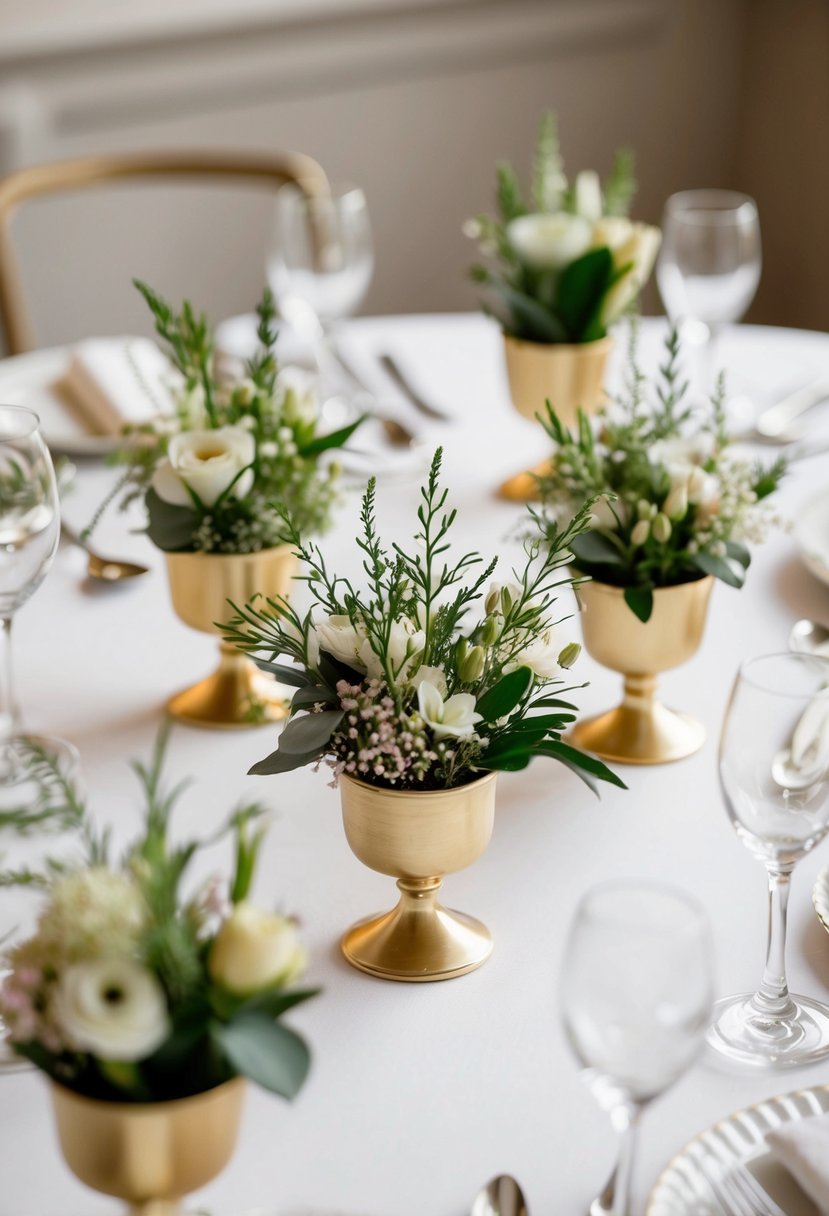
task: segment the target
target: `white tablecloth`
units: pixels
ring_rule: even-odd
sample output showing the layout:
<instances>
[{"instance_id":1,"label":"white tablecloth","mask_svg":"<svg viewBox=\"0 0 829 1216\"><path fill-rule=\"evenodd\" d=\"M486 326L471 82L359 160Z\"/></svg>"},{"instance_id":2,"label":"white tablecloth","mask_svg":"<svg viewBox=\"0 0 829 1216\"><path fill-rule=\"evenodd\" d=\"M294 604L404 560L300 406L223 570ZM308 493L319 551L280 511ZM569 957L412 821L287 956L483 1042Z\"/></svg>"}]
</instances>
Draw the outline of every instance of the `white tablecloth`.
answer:
<instances>
[{"instance_id":1,"label":"white tablecloth","mask_svg":"<svg viewBox=\"0 0 829 1216\"><path fill-rule=\"evenodd\" d=\"M481 1183L501 1170L519 1177L534 1213L581 1214L609 1171L616 1147L607 1119L582 1083L559 1026L557 1000L564 933L580 893L600 880L627 875L657 878L691 889L708 908L714 927L720 992L751 988L759 980L765 951L765 877L729 827L716 782L716 740L730 681L742 657L785 647L790 624L804 614L829 621L829 591L802 569L788 535L781 530L757 555L742 593L717 584L705 639L696 660L664 678L664 699L701 717L710 733L701 753L675 766L623 770L631 792L606 789L598 802L573 775L553 763L537 762L523 773L499 777L497 826L489 851L474 867L446 880L445 902L483 918L495 935L495 952L484 968L459 980L427 986L379 982L349 968L338 953L338 936L353 920L394 903L394 882L368 870L351 855L342 833L336 792L311 770L263 780L244 776L248 767L275 745L270 729L223 735L176 727L171 744L169 776L194 775L176 818L181 832L209 830L243 795L265 798L276 812L255 894L299 914L323 995L291 1016L315 1050L311 1080L292 1106L251 1087L240 1144L230 1167L199 1198L217 1216L259 1207L276 1212L335 1212L379 1216L461 1216ZM51 574L14 623L19 695L30 727L67 735L80 747L91 798L100 817L123 835L133 826L139 798L126 761L149 753L167 695L206 672L214 661L212 640L186 629L171 612L160 554L112 513L97 537L103 549L145 560L156 568L148 578L112 590L82 583L84 559L77 550L62 547ZM500 550L504 567L517 552L515 529L521 510L493 499L497 481L543 454L542 435L509 408L497 332L478 316L360 320L349 329L350 349L368 375L373 351L393 350L430 398L457 418L423 427L430 442L443 444L460 544ZM86 1191L61 1163L43 1078L32 1072L0 1079L0 1216L67 1216L115 1212L119 1203ZM702 1061L645 1116L636 1186L638 1212L661 1167L686 1140L718 1117L767 1095L829 1080L826 1066L782 1075L727 1074ZM829 368L829 336L745 327L726 334L720 352L737 388L766 402ZM790 923L790 976L793 988L829 998L829 941L811 909L811 882L828 857L819 850L795 874ZM417 481L382 484L377 496L386 534L405 540L415 516ZM780 503L789 516L826 483L827 457L798 464L786 484ZM95 464L82 467L66 518L83 525L113 475ZM620 681L585 657L578 670L592 685L580 695L585 711L615 704ZM351 496L323 546L336 565L353 546L357 500ZM643 327L643 361L653 367L660 324ZM227 864L221 848L203 863Z\"/></svg>"}]
</instances>

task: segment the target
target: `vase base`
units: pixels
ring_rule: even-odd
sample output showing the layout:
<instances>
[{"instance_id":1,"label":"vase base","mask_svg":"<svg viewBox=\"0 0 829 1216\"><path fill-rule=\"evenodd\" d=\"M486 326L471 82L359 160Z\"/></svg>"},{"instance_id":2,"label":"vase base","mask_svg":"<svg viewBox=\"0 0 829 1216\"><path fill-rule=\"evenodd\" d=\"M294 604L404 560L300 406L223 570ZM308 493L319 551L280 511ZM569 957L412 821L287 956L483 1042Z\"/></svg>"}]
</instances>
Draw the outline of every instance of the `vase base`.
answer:
<instances>
[{"instance_id":1,"label":"vase base","mask_svg":"<svg viewBox=\"0 0 829 1216\"><path fill-rule=\"evenodd\" d=\"M193 726L215 729L249 729L282 721L289 715L290 707L279 686L271 678L264 675L242 654L223 656L222 662L213 674L172 697L167 703L167 711L173 718Z\"/></svg>"},{"instance_id":2,"label":"vase base","mask_svg":"<svg viewBox=\"0 0 829 1216\"><path fill-rule=\"evenodd\" d=\"M531 470L519 473L503 482L497 490L497 496L507 501L523 503L540 501L540 494L537 478L550 475L552 465L549 460L545 460Z\"/></svg>"},{"instance_id":3,"label":"vase base","mask_svg":"<svg viewBox=\"0 0 829 1216\"><path fill-rule=\"evenodd\" d=\"M645 710L625 704L607 712L578 723L569 733L568 742L605 760L620 763L646 765L669 763L683 759L693 754L703 746L706 735L705 727L691 716L669 709L658 702L651 702Z\"/></svg>"},{"instance_id":4,"label":"vase base","mask_svg":"<svg viewBox=\"0 0 829 1216\"><path fill-rule=\"evenodd\" d=\"M465 914L447 909L438 903L427 909L415 910L406 905L405 897L396 908L386 914L370 917L354 925L342 938L341 947L346 960L354 967L378 978L406 982L432 982L456 978L481 966L489 957L493 948L492 937L483 923Z\"/></svg>"}]
</instances>

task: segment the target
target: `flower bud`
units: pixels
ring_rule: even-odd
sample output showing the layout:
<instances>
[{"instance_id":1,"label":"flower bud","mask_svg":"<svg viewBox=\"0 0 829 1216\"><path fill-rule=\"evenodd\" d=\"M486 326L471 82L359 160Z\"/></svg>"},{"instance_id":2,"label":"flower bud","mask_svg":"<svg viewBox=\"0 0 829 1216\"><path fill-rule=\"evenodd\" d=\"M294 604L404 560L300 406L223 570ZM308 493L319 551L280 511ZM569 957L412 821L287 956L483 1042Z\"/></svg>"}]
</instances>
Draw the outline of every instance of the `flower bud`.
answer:
<instances>
[{"instance_id":1,"label":"flower bud","mask_svg":"<svg viewBox=\"0 0 829 1216\"><path fill-rule=\"evenodd\" d=\"M683 518L687 512L689 502L687 484L679 483L674 486L669 493L663 505L662 511L669 519L678 520Z\"/></svg>"},{"instance_id":2,"label":"flower bud","mask_svg":"<svg viewBox=\"0 0 829 1216\"><path fill-rule=\"evenodd\" d=\"M560 652L558 656L558 666L567 670L575 664L581 652L581 645L572 641L564 647Z\"/></svg>"},{"instance_id":3,"label":"flower bud","mask_svg":"<svg viewBox=\"0 0 829 1216\"><path fill-rule=\"evenodd\" d=\"M656 514L657 508L654 504L645 499L640 499L637 504L637 513L640 519L645 520L652 520Z\"/></svg>"},{"instance_id":4,"label":"flower bud","mask_svg":"<svg viewBox=\"0 0 829 1216\"><path fill-rule=\"evenodd\" d=\"M631 535L631 540L634 546L643 546L650 536L651 524L648 519L640 519L633 528Z\"/></svg>"},{"instance_id":5,"label":"flower bud","mask_svg":"<svg viewBox=\"0 0 829 1216\"><path fill-rule=\"evenodd\" d=\"M458 673L462 682L469 683L477 681L481 676L484 669L486 656L485 651L481 646L473 646L458 665Z\"/></svg>"},{"instance_id":6,"label":"flower bud","mask_svg":"<svg viewBox=\"0 0 829 1216\"><path fill-rule=\"evenodd\" d=\"M660 512L655 518L652 525L652 535L657 542L664 544L669 540L672 529L670 520L666 514Z\"/></svg>"},{"instance_id":7,"label":"flower bud","mask_svg":"<svg viewBox=\"0 0 829 1216\"><path fill-rule=\"evenodd\" d=\"M500 600L500 594L501 590L499 584L493 584L485 600L485 611L490 614L499 606Z\"/></svg>"},{"instance_id":8,"label":"flower bud","mask_svg":"<svg viewBox=\"0 0 829 1216\"><path fill-rule=\"evenodd\" d=\"M457 642L455 648L455 657L458 668L464 661L469 649L469 643L466 637L460 637Z\"/></svg>"},{"instance_id":9,"label":"flower bud","mask_svg":"<svg viewBox=\"0 0 829 1216\"><path fill-rule=\"evenodd\" d=\"M504 618L499 614L493 613L489 614L483 624L477 632L478 634L477 640L484 646L492 646L497 640L500 635L504 622Z\"/></svg>"},{"instance_id":10,"label":"flower bud","mask_svg":"<svg viewBox=\"0 0 829 1216\"><path fill-rule=\"evenodd\" d=\"M209 971L213 980L229 991L240 996L251 995L265 988L290 983L305 966L305 952L299 944L293 922L282 916L265 912L245 902L236 905L214 940L209 959Z\"/></svg>"}]
</instances>

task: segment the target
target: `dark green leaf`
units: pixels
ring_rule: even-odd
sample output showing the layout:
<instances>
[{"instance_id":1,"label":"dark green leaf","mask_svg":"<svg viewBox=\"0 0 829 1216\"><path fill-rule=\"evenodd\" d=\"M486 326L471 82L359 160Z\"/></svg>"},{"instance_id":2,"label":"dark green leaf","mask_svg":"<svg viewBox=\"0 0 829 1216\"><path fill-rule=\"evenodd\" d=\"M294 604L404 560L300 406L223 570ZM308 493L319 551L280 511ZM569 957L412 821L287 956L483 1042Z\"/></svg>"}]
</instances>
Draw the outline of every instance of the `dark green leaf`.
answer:
<instances>
[{"instance_id":1,"label":"dark green leaf","mask_svg":"<svg viewBox=\"0 0 829 1216\"><path fill-rule=\"evenodd\" d=\"M344 717L344 711L339 709L308 713L291 719L283 729L279 742L279 750L284 753L305 754L323 749Z\"/></svg>"},{"instance_id":2,"label":"dark green leaf","mask_svg":"<svg viewBox=\"0 0 829 1216\"><path fill-rule=\"evenodd\" d=\"M328 652L321 651L317 666L320 676L331 688L335 688L337 683L342 680L352 686L361 684L365 676L344 662L336 658Z\"/></svg>"},{"instance_id":3,"label":"dark green leaf","mask_svg":"<svg viewBox=\"0 0 829 1216\"><path fill-rule=\"evenodd\" d=\"M528 766L532 754L525 748L508 751L492 754L486 753L475 763L478 768L495 771L518 771Z\"/></svg>"},{"instance_id":4,"label":"dark green leaf","mask_svg":"<svg viewBox=\"0 0 829 1216\"><path fill-rule=\"evenodd\" d=\"M532 702L530 709L543 708L559 708L577 712L578 708L576 705L560 698L552 697L542 697Z\"/></svg>"},{"instance_id":5,"label":"dark green leaf","mask_svg":"<svg viewBox=\"0 0 829 1216\"><path fill-rule=\"evenodd\" d=\"M627 587L624 592L624 598L627 605L640 621L645 623L649 620L653 610L653 589L648 587Z\"/></svg>"},{"instance_id":6,"label":"dark green leaf","mask_svg":"<svg viewBox=\"0 0 829 1216\"><path fill-rule=\"evenodd\" d=\"M628 789L625 784L603 761L592 755L581 751L561 741L550 741L544 743L537 749L538 753L556 758L581 775L586 773L623 789Z\"/></svg>"},{"instance_id":7,"label":"dark green leaf","mask_svg":"<svg viewBox=\"0 0 829 1216\"><path fill-rule=\"evenodd\" d=\"M310 999L319 994L320 989L315 989L284 991L279 989L261 992L243 1003L237 1011L237 1016L244 1015L251 1013L275 1019L288 1010Z\"/></svg>"},{"instance_id":8,"label":"dark green leaf","mask_svg":"<svg viewBox=\"0 0 829 1216\"><path fill-rule=\"evenodd\" d=\"M575 720L575 714L571 713L551 714L529 715L520 722L510 726L510 733L540 730L545 731L559 731L565 726Z\"/></svg>"},{"instance_id":9,"label":"dark green leaf","mask_svg":"<svg viewBox=\"0 0 829 1216\"><path fill-rule=\"evenodd\" d=\"M338 698L335 692L326 686L315 684L309 684L297 689L293 696L291 702L291 714L319 703L334 705L338 704Z\"/></svg>"},{"instance_id":10,"label":"dark green leaf","mask_svg":"<svg viewBox=\"0 0 829 1216\"><path fill-rule=\"evenodd\" d=\"M145 494L145 503L148 513L148 521L147 534L152 542L161 550L167 552L183 551L192 549L194 534L198 526L198 518L196 513L191 507L172 504L160 498L151 486Z\"/></svg>"},{"instance_id":11,"label":"dark green leaf","mask_svg":"<svg viewBox=\"0 0 829 1216\"><path fill-rule=\"evenodd\" d=\"M236 1016L229 1024L213 1026L212 1035L235 1070L265 1088L287 1098L293 1098L299 1091L307 1075L310 1064L310 1054L304 1041L292 1030L259 1013L244 1013Z\"/></svg>"},{"instance_id":12,"label":"dark green leaf","mask_svg":"<svg viewBox=\"0 0 829 1216\"><path fill-rule=\"evenodd\" d=\"M485 722L492 722L510 713L520 702L533 683L533 672L529 667L521 666L503 677L478 700L476 708Z\"/></svg>"},{"instance_id":13,"label":"dark green leaf","mask_svg":"<svg viewBox=\"0 0 829 1216\"><path fill-rule=\"evenodd\" d=\"M253 765L248 771L249 775L272 775L295 770L315 761L321 758L324 753L322 748L304 753L283 752L279 747L273 753Z\"/></svg>"},{"instance_id":14,"label":"dark green leaf","mask_svg":"<svg viewBox=\"0 0 829 1216\"><path fill-rule=\"evenodd\" d=\"M251 655L253 661L259 669L274 675L279 682L293 687L302 688L308 686L308 676L302 669L267 660Z\"/></svg>"},{"instance_id":15,"label":"dark green leaf","mask_svg":"<svg viewBox=\"0 0 829 1216\"><path fill-rule=\"evenodd\" d=\"M578 562L601 565L622 566L623 558L618 549L608 537L598 531L587 531L573 538L570 546Z\"/></svg>"},{"instance_id":16,"label":"dark green leaf","mask_svg":"<svg viewBox=\"0 0 829 1216\"><path fill-rule=\"evenodd\" d=\"M739 560L719 557L705 552L696 553L691 559L692 564L707 575L711 575L729 585L736 588L742 587L745 580L746 572Z\"/></svg>"},{"instance_id":17,"label":"dark green leaf","mask_svg":"<svg viewBox=\"0 0 829 1216\"><path fill-rule=\"evenodd\" d=\"M736 541L726 541L727 556L735 560L747 570L751 562L751 556L750 552L746 546Z\"/></svg>"},{"instance_id":18,"label":"dark green leaf","mask_svg":"<svg viewBox=\"0 0 829 1216\"><path fill-rule=\"evenodd\" d=\"M585 332L597 316L613 270L613 260L610 250L604 246L588 252L568 265L562 273L559 283L557 297L557 312L566 327L570 339L577 341L585 337Z\"/></svg>"},{"instance_id":19,"label":"dark green leaf","mask_svg":"<svg viewBox=\"0 0 829 1216\"><path fill-rule=\"evenodd\" d=\"M554 343L566 340L567 334L560 321L534 298L500 281L497 290L511 310L516 336L526 340L544 343Z\"/></svg>"},{"instance_id":20,"label":"dark green leaf","mask_svg":"<svg viewBox=\"0 0 829 1216\"><path fill-rule=\"evenodd\" d=\"M342 428L319 437L299 447L299 456L306 458L316 456L325 451L342 447L365 419L366 415L361 415L356 421Z\"/></svg>"}]
</instances>

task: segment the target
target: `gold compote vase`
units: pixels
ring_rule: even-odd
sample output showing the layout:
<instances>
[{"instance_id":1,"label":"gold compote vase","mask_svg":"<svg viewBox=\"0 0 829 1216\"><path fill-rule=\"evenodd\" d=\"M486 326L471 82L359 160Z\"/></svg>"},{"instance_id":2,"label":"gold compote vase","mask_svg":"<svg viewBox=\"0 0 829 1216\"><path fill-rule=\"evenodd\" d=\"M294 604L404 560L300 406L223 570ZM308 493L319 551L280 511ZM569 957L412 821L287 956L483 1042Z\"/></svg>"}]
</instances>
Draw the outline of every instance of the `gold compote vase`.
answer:
<instances>
[{"instance_id":1,"label":"gold compote vase","mask_svg":"<svg viewBox=\"0 0 829 1216\"><path fill-rule=\"evenodd\" d=\"M267 597L287 596L298 562L290 545L284 545L246 554L223 554L192 552L169 552L165 554L173 608L181 620L194 629L221 637L221 623L232 615L228 600L238 604L246 603L258 592ZM277 684L234 646L219 640L220 663L212 674L172 697L166 706L173 717L193 725L221 729L245 728L282 720L288 715L289 707Z\"/></svg>"},{"instance_id":2,"label":"gold compote vase","mask_svg":"<svg viewBox=\"0 0 829 1216\"><path fill-rule=\"evenodd\" d=\"M653 590L653 611L648 621L643 623L624 602L624 589L593 580L579 586L577 594L581 604L581 621L585 647L596 661L624 675L624 695L621 705L603 714L579 722L570 732L569 741L582 749L611 761L634 764L658 764L679 760L696 752L705 740L705 727L691 716L665 707L656 697L657 675L683 664L696 653L702 638L713 581L711 575L695 580Z\"/></svg>"},{"instance_id":3,"label":"gold compote vase","mask_svg":"<svg viewBox=\"0 0 829 1216\"><path fill-rule=\"evenodd\" d=\"M460 976L482 965L492 952L492 938L486 926L469 915L444 908L437 899L444 875L469 867L486 849L493 831L496 776L494 772L462 786L439 791L398 791L379 788L345 775L340 777L343 822L349 846L360 861L375 871L396 877L401 900L393 910L358 922L342 937L343 954L354 967L380 978L412 982L445 980Z\"/></svg>"},{"instance_id":4,"label":"gold compote vase","mask_svg":"<svg viewBox=\"0 0 829 1216\"><path fill-rule=\"evenodd\" d=\"M87 1098L52 1082L51 1091L59 1141L67 1165L82 1182L94 1190L126 1201L126 1216L182 1216L181 1200L216 1177L230 1160L238 1137L245 1082L240 1076L208 1091L189 1097L156 1103L122 1103Z\"/></svg>"},{"instance_id":5,"label":"gold compote vase","mask_svg":"<svg viewBox=\"0 0 829 1216\"><path fill-rule=\"evenodd\" d=\"M579 408L590 415L606 401L603 386L607 363L614 342L610 336L581 344L550 344L524 341L504 334L505 360L513 408L533 422L538 414L544 415L545 401L549 399L562 422L568 427L576 425ZM533 470L511 477L500 486L500 497L519 502L537 501L538 494L536 477L548 471L549 465L546 460Z\"/></svg>"}]
</instances>

